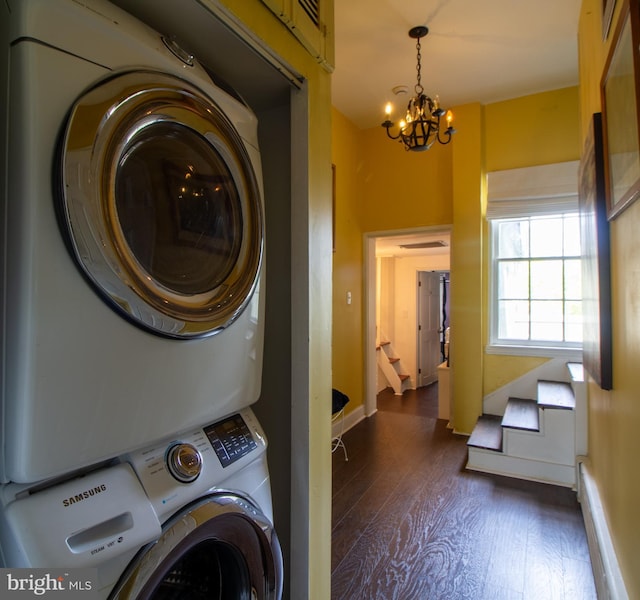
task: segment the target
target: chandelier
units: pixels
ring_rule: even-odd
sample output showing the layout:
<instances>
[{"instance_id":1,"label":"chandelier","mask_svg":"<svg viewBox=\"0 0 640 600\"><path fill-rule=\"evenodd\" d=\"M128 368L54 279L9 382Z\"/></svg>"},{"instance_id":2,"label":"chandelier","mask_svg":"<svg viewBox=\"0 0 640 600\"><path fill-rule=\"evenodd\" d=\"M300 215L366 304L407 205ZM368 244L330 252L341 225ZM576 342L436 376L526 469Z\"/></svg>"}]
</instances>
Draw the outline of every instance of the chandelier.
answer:
<instances>
[{"instance_id":1,"label":"chandelier","mask_svg":"<svg viewBox=\"0 0 640 600\"><path fill-rule=\"evenodd\" d=\"M398 134L392 134L390 129L396 125L390 120L391 110L391 104L387 103L385 110L386 119L382 124L386 131L389 138L400 141L404 146L406 150L417 151L423 151L429 149L436 140L442 144L448 144L456 130L451 126L452 116L451 111L447 111L439 106L438 97L434 100L425 94L421 81L421 48L420 39L427 35L429 30L426 26L413 27L409 32L410 37L417 40L416 44L417 54L417 82L414 88L416 94L409 100L405 117L399 124ZM441 117L446 117L446 129L441 133Z\"/></svg>"}]
</instances>

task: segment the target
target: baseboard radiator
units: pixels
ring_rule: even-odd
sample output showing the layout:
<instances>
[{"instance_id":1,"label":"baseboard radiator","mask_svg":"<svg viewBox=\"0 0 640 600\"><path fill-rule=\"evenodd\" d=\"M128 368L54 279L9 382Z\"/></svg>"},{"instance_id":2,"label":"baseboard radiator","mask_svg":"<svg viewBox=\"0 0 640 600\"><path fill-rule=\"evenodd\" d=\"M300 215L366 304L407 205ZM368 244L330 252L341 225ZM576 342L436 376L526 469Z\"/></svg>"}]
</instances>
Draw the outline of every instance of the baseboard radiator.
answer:
<instances>
[{"instance_id":1,"label":"baseboard radiator","mask_svg":"<svg viewBox=\"0 0 640 600\"><path fill-rule=\"evenodd\" d=\"M591 474L588 459L584 457L578 457L578 498L581 504L589 548L598 600L627 600L628 596L611 539L606 519L596 483Z\"/></svg>"}]
</instances>

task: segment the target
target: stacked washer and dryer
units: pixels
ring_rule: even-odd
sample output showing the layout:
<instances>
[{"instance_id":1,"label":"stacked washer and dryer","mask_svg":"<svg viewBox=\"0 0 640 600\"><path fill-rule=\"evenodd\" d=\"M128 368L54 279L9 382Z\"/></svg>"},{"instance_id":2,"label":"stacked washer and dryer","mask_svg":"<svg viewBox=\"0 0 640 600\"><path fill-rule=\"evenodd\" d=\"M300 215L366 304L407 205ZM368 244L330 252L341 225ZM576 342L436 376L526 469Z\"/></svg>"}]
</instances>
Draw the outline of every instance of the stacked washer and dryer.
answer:
<instances>
[{"instance_id":1,"label":"stacked washer and dryer","mask_svg":"<svg viewBox=\"0 0 640 600\"><path fill-rule=\"evenodd\" d=\"M250 407L260 395L264 322L264 216L256 118L237 96L218 87L197 60L175 44L104 0L6 0L2 5L2 89L6 95L2 157L2 411L0 459L0 545L2 566L58 569L95 568L101 598L280 598L282 587L282 553L274 530L265 435Z\"/></svg>"}]
</instances>

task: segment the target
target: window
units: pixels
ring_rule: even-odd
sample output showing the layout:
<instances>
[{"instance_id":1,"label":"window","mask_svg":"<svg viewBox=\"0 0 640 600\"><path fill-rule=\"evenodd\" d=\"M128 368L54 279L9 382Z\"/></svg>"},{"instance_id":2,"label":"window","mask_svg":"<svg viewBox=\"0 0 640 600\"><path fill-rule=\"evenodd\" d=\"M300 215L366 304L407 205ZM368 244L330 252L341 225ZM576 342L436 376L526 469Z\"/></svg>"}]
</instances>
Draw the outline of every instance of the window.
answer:
<instances>
[{"instance_id":1,"label":"window","mask_svg":"<svg viewBox=\"0 0 640 600\"><path fill-rule=\"evenodd\" d=\"M580 215L576 212L497 219L491 220L492 256L491 264L492 286L491 346L510 346L572 348L581 348L582 338Z\"/></svg>"},{"instance_id":2,"label":"window","mask_svg":"<svg viewBox=\"0 0 640 600\"><path fill-rule=\"evenodd\" d=\"M571 360L581 360L582 344L582 311L580 223L577 182L579 165L578 160L523 168L489 172L487 176L487 216L490 226L490 283L489 344L486 351L492 353L549 356L562 356Z\"/></svg>"}]
</instances>

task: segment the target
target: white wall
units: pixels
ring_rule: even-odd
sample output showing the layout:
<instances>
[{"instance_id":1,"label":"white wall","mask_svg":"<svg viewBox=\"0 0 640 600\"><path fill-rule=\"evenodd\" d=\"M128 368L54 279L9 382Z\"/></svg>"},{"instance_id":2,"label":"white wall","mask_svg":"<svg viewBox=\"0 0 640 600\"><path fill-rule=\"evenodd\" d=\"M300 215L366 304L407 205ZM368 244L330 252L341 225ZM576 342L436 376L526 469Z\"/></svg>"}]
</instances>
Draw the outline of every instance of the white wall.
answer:
<instances>
[{"instance_id":1,"label":"white wall","mask_svg":"<svg viewBox=\"0 0 640 600\"><path fill-rule=\"evenodd\" d=\"M376 300L377 304L376 314L377 318L376 327L377 325L376 338L377 342L393 340L395 336L395 320L394 316L395 308L395 259L390 257L377 258L377 296Z\"/></svg>"}]
</instances>

